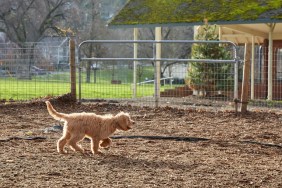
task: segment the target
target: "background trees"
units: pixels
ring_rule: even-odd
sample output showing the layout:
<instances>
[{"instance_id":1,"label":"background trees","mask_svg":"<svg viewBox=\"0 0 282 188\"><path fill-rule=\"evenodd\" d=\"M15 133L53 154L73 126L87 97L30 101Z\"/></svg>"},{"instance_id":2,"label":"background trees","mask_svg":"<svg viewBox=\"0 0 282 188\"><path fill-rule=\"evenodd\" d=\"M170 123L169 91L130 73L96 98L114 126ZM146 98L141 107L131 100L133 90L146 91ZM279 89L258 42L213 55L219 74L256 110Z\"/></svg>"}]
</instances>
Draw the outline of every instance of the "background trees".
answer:
<instances>
[{"instance_id":1,"label":"background trees","mask_svg":"<svg viewBox=\"0 0 282 188\"><path fill-rule=\"evenodd\" d=\"M165 43L167 44L162 44L162 57L165 58L176 58L181 59L190 58L191 56L191 44L183 43L169 43L171 44ZM193 27L163 27L162 30L162 40L192 40L194 31L193 32ZM151 43L150 45L146 44L140 44L140 50L138 53L140 57L153 57L153 46ZM146 28L148 29L140 29L140 34L139 38L142 40L154 40L155 36L154 29L150 28ZM165 78L165 72L169 72L168 73L169 78L171 75L171 67L175 64L180 62L173 62L163 61L161 64L161 78ZM154 62L150 62L154 67Z\"/></svg>"},{"instance_id":2,"label":"background trees","mask_svg":"<svg viewBox=\"0 0 282 188\"><path fill-rule=\"evenodd\" d=\"M129 29L126 30L122 29L109 29L107 26L107 21L123 6L126 1L124 0L111 1L109 0L76 0L75 3L77 7L74 15L76 15L76 20L72 23L73 27L76 32L76 36L77 44L85 40L105 40L128 38L132 37L132 31ZM116 54L122 54L126 55L127 50L123 47L119 47L107 45L99 44L89 44L82 48L81 50L84 56L89 57L108 57L112 56ZM85 63L86 75L86 82L89 83L91 76L91 70L95 71L95 67L96 68L104 65L98 62L89 61ZM116 62L108 62L114 69Z\"/></svg>"},{"instance_id":3,"label":"background trees","mask_svg":"<svg viewBox=\"0 0 282 188\"><path fill-rule=\"evenodd\" d=\"M11 42L22 49L16 54L18 61L12 60L13 68L10 68L23 78L31 79L32 72L31 68L35 62L35 55L39 57L39 54L35 52L35 43L30 43L40 41L45 36L70 36L74 34L68 25L69 25L71 17L70 11L73 5L71 0L43 0L39 1L35 0L5 0L0 2L0 32L3 32ZM39 58L43 60L43 57Z\"/></svg>"},{"instance_id":4,"label":"background trees","mask_svg":"<svg viewBox=\"0 0 282 188\"><path fill-rule=\"evenodd\" d=\"M0 32L4 32L9 40L21 47L26 47L27 42L37 42L48 36L74 37L77 44L85 40L98 40L105 39L109 40L120 39L133 39L133 29L109 29L107 26L107 21L112 18L127 1L123 0L43 0L39 1L35 0L2 0L0 3ZM92 44L81 50L83 55L89 57L131 57L133 50L132 46L126 45L120 46L96 44ZM180 27L176 28L163 28L163 40L176 39L193 39L193 31L192 27ZM179 45L175 45L163 46L162 53L167 57L181 58L188 57L190 52L190 46L186 44ZM84 64L86 71L86 82L90 82L91 71L93 67L97 67L100 62L89 61ZM150 40L154 39L154 30L150 29L140 29L140 39ZM147 57L152 56L152 46L145 46L139 53L139 57ZM176 62L162 62L161 76L164 72ZM110 65L113 67L113 78L115 77L114 72L115 66L119 63L126 63L124 62L107 62L107 66ZM127 62L129 67L132 62ZM33 53L26 52L28 55ZM155 63L151 62L152 66Z\"/></svg>"},{"instance_id":5,"label":"background trees","mask_svg":"<svg viewBox=\"0 0 282 188\"><path fill-rule=\"evenodd\" d=\"M71 4L71 0L43 0L39 1L33 0L5 0L0 2L0 31L5 33L10 40L15 43L21 46L26 42L35 42L40 40L43 35L54 35L52 34L64 35L66 34L66 30L62 28L62 25L67 25L64 23L68 23L69 15L67 14L70 8Z\"/></svg>"}]
</instances>

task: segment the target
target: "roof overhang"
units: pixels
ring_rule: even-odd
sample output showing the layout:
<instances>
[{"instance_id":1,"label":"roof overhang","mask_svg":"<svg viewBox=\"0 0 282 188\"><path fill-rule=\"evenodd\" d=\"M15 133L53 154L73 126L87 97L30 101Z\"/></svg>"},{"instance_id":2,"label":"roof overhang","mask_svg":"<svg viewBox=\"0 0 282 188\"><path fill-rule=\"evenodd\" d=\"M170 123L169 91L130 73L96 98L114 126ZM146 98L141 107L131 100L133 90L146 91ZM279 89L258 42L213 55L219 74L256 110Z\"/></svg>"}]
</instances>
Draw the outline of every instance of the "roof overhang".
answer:
<instances>
[{"instance_id":1,"label":"roof overhang","mask_svg":"<svg viewBox=\"0 0 282 188\"><path fill-rule=\"evenodd\" d=\"M261 44L266 39L268 39L270 29L269 24L275 24L275 26L272 34L274 40L282 39L282 1L272 0L248 0L244 1L238 0L227 1L221 0L199 0L195 2L194 0L164 0L160 1L144 0L129 0L122 10L108 23L108 26L112 28L131 28L154 27L194 26L203 25L206 20L207 20L209 24L215 24L221 26L221 34L222 40L230 40L237 43L245 43L249 41L254 37L256 42Z\"/></svg>"},{"instance_id":2,"label":"roof overhang","mask_svg":"<svg viewBox=\"0 0 282 188\"><path fill-rule=\"evenodd\" d=\"M246 24L226 25L220 25L221 29L221 39L224 40L228 40L238 44L251 43L254 36L255 43L260 44L264 43L264 39L268 39L270 30L270 28L269 24L261 23L263 24ZM282 23L276 23L273 31L272 32L272 39L275 40L282 40Z\"/></svg>"}]
</instances>

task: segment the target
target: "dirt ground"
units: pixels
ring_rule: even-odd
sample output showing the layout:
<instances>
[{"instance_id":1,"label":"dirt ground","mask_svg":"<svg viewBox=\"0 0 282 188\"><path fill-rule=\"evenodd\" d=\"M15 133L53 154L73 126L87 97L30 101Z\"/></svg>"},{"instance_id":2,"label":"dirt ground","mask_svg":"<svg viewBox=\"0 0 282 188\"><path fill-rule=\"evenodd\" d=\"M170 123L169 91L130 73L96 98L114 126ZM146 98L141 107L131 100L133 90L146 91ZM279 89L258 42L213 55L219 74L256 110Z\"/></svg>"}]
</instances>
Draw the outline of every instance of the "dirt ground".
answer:
<instances>
[{"instance_id":1,"label":"dirt ground","mask_svg":"<svg viewBox=\"0 0 282 188\"><path fill-rule=\"evenodd\" d=\"M116 113L122 110L130 113L132 117L137 123L133 129L127 132L115 132L112 147L108 150L102 150L103 155L90 155L90 144L88 140L81 142L89 155L83 155L68 149L69 153L64 155L56 153L56 141L62 134L60 129L51 129L60 124L49 115L43 102L32 102L34 103L0 105L0 187L4 188L19 187L119 187L149 187L226 187L282 187L282 115L276 112L253 111L246 114L236 114L231 111L216 111L185 109L179 109L167 107L155 109L145 107L123 106L118 104L96 103L85 103L81 104L56 102L54 106L58 111L67 113L74 112L94 112L98 114Z\"/></svg>"}]
</instances>

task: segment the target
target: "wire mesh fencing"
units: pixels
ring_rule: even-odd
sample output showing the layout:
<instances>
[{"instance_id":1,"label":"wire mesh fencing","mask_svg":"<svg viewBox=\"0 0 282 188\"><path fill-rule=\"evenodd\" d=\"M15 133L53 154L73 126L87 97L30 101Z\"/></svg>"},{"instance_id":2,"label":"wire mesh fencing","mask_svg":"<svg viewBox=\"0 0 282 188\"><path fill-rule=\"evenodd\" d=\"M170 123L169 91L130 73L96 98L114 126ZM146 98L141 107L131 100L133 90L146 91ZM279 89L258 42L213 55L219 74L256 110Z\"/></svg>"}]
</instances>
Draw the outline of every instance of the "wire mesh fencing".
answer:
<instances>
[{"instance_id":1,"label":"wire mesh fencing","mask_svg":"<svg viewBox=\"0 0 282 188\"><path fill-rule=\"evenodd\" d=\"M91 70L91 79L87 81L86 78L86 69L82 68L82 72L81 95L82 101L100 101L121 102L129 104L134 104L142 106L155 106L155 81L154 77L155 67L149 63L140 63L137 67L138 76L136 86L134 88L133 79L133 67L128 63L111 65L106 62L100 62L97 67L100 67ZM198 107L215 107L226 108L231 107L230 105L234 98L234 66L228 63L216 64L213 68L214 71L224 66L231 68L225 72L221 72L218 76L215 72L210 74L205 82L191 84L188 79L190 63L184 62L179 62L174 64L167 70L163 72L163 75L160 80L160 97L158 98L159 106ZM208 74L208 72L203 72L203 75Z\"/></svg>"},{"instance_id":2,"label":"wire mesh fencing","mask_svg":"<svg viewBox=\"0 0 282 188\"><path fill-rule=\"evenodd\" d=\"M147 106L155 106L156 100L160 106L194 107L229 108L234 109L233 101L236 96L240 100L242 84L243 63L236 64L231 62L235 58L244 60L244 47L240 47L236 57L230 56L226 60L221 58L219 62L206 62L201 59L191 59L196 56L192 52L193 45L189 45L166 43L162 44L162 57L158 59L155 56L155 45L152 41L147 43L139 43L138 58L133 58L134 54L133 42L112 44L104 43L94 46L86 46L86 51L82 51L82 60L77 62L77 95L79 99L87 101L106 101ZM22 100L24 101L49 96L55 96L70 93L69 40L65 38L55 39L51 38L39 43L27 43L21 46L12 43L6 44L0 44L0 100L5 101ZM260 46L255 46L254 59L249 80L249 107L259 107L282 108L282 48L273 48L272 87L269 86L268 48ZM223 46L231 55L235 52L232 46ZM157 69L157 62L159 62L160 69ZM268 99L271 91L272 100ZM100 58L91 59L93 55ZM160 87L155 87L157 81ZM155 76L160 75L159 81ZM92 53L87 54L87 50ZM238 73L236 78L236 69ZM236 87L237 78L238 82Z\"/></svg>"},{"instance_id":3,"label":"wire mesh fencing","mask_svg":"<svg viewBox=\"0 0 282 188\"><path fill-rule=\"evenodd\" d=\"M43 42L31 43L23 43L21 46L13 43L0 44L0 99L3 101L24 101L47 96L55 96L68 93L70 89L69 56L69 40L66 38L59 38L56 37L52 38L46 38L41 41Z\"/></svg>"},{"instance_id":4,"label":"wire mesh fencing","mask_svg":"<svg viewBox=\"0 0 282 188\"><path fill-rule=\"evenodd\" d=\"M193 60L191 52L187 50L184 57L176 53L177 49L188 49L179 45L188 41L163 41L162 47L163 53L162 57L158 59L154 55L156 41L140 41L140 46L141 47L146 46L146 53L139 53L139 57L133 59L133 44L139 41L108 41L88 41L89 44L86 49L91 48L91 43L99 43L101 49L108 49L107 45L112 46L126 44L127 49L119 47L123 51L125 51L132 56L126 57L116 49L111 57L101 57L101 55L93 57L84 53L82 47L79 49L80 57L80 81L79 85L80 89L80 98L82 101L89 100L95 101L106 100L113 102L125 102L130 104L147 105L155 106L156 102L161 106L163 105L189 107L193 106L196 107L229 107L234 98L236 85L235 67L236 61L236 53L233 45L223 46L229 55L221 58L213 57L213 59L205 57L199 57ZM156 68L158 60L160 64L160 69ZM158 81L155 75L161 75ZM160 87L155 87L157 82ZM156 97L157 91L160 94Z\"/></svg>"},{"instance_id":5,"label":"wire mesh fencing","mask_svg":"<svg viewBox=\"0 0 282 188\"><path fill-rule=\"evenodd\" d=\"M269 52L267 47L260 46L256 46L255 50L254 59L254 64L251 70L251 76L249 80L250 87L249 88L249 95L250 105L256 107L278 107L278 108L282 107L282 48L274 48L272 58L273 56L272 71L272 79L271 81L272 87L270 86L269 77L269 66L268 60ZM269 94L272 97L269 101Z\"/></svg>"}]
</instances>

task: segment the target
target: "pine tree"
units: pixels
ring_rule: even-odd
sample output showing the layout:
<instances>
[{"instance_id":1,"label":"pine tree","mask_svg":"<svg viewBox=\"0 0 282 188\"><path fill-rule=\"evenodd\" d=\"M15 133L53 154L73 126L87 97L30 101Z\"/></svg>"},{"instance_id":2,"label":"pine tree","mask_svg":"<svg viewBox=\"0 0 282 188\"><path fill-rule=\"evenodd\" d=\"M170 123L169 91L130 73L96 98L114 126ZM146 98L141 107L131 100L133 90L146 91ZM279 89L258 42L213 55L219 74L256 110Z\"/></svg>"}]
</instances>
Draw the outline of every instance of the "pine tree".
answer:
<instances>
[{"instance_id":1,"label":"pine tree","mask_svg":"<svg viewBox=\"0 0 282 188\"><path fill-rule=\"evenodd\" d=\"M193 62L189 65L188 72L187 83L190 88L198 91L202 91L204 96L209 96L211 91L216 91L220 90L225 91L231 89L233 84L232 80L231 69L231 64L223 63L215 63L197 62ZM231 54L226 48L225 44L209 43L204 43L200 44L194 44L192 48L192 59L214 59L219 60L230 59ZM197 40L220 40L216 30L216 25L211 26L211 25L206 24L200 27L202 27L196 37Z\"/></svg>"}]
</instances>

